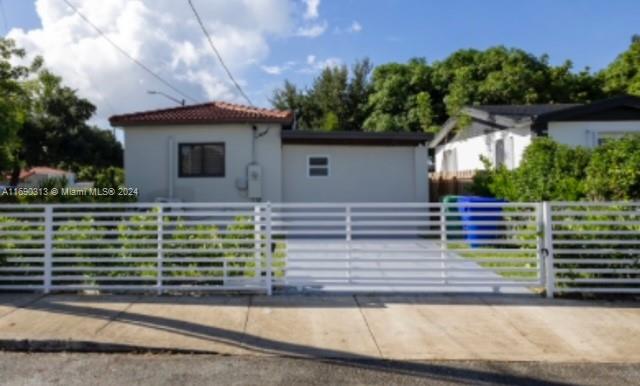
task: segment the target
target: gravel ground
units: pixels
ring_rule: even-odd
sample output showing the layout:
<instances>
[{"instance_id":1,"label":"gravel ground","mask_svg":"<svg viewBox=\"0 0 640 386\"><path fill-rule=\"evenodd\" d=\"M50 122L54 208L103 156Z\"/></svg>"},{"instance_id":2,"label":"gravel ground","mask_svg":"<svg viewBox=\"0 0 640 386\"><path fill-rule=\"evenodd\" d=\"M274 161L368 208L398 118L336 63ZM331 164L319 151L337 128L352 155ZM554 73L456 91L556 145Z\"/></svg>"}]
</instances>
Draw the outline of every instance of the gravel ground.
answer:
<instances>
[{"instance_id":1,"label":"gravel ground","mask_svg":"<svg viewBox=\"0 0 640 386\"><path fill-rule=\"evenodd\" d=\"M563 385L569 384L590 385L629 385L640 384L640 364L529 363L525 362L403 362L293 359L281 357L268 357L196 355L163 355L49 353L20 353L0 352L0 384L5 385L94 385L261 385L340 385L469 384L493 385L536 384Z\"/></svg>"}]
</instances>

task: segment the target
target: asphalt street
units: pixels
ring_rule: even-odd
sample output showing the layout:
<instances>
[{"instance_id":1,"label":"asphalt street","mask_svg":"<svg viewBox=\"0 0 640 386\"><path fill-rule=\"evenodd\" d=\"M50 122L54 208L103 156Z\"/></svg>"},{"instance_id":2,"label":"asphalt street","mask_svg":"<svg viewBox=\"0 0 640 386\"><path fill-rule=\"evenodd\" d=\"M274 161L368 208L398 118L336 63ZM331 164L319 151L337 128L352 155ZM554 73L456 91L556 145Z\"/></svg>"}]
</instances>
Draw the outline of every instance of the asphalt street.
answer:
<instances>
[{"instance_id":1,"label":"asphalt street","mask_svg":"<svg viewBox=\"0 0 640 386\"><path fill-rule=\"evenodd\" d=\"M387 385L431 384L444 385L460 384L505 385L629 385L640 384L640 364L597 364L467 361L398 362L375 360L361 361L341 359L297 359L282 357L265 357L198 355L56 353L20 353L2 352L0 356L0 384L5 385L228 385Z\"/></svg>"}]
</instances>

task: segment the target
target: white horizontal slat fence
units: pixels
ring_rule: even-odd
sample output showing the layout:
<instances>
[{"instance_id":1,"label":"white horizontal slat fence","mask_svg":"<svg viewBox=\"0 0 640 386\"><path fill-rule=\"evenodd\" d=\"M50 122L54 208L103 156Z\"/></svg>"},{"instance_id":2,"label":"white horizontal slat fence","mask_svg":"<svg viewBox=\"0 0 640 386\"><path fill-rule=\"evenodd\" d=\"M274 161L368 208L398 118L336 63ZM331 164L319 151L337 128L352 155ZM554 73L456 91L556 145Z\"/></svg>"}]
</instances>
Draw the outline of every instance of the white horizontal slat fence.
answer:
<instances>
[{"instance_id":1,"label":"white horizontal slat fence","mask_svg":"<svg viewBox=\"0 0 640 386\"><path fill-rule=\"evenodd\" d=\"M554 275L550 292L561 293L579 292L584 293L640 293L640 203L629 202L609 203L600 203L558 202L549 204L551 215L548 227L552 237L550 245Z\"/></svg>"},{"instance_id":2,"label":"white horizontal slat fence","mask_svg":"<svg viewBox=\"0 0 640 386\"><path fill-rule=\"evenodd\" d=\"M4 262L0 267L0 289L39 289L44 291L77 290L125 291L130 290L161 292L211 290L266 290L270 288L262 274L265 270L267 245L264 231L261 226L262 207L251 204L182 204L134 205L128 204L84 205L0 206L0 240Z\"/></svg>"},{"instance_id":3,"label":"white horizontal slat fence","mask_svg":"<svg viewBox=\"0 0 640 386\"><path fill-rule=\"evenodd\" d=\"M141 291L145 292L236 291L257 291L271 293L272 289L292 288L329 291L439 291L490 291L525 292L544 288L548 295L577 292L640 293L640 203L544 202L534 203L216 203L0 205L0 290L67 291Z\"/></svg>"}]
</instances>

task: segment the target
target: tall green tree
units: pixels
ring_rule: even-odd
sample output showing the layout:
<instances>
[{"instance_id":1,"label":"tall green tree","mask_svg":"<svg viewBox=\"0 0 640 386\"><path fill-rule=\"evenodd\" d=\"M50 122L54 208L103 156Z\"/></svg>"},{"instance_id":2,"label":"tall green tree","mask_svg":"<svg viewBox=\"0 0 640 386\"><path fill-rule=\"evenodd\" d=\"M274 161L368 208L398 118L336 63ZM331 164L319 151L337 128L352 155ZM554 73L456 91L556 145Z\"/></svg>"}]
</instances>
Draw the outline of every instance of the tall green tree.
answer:
<instances>
[{"instance_id":1,"label":"tall green tree","mask_svg":"<svg viewBox=\"0 0 640 386\"><path fill-rule=\"evenodd\" d=\"M628 50L622 53L600 74L604 82L604 88L607 93L612 94L618 94L625 93L640 96L640 35L634 35L630 46Z\"/></svg>"},{"instance_id":2,"label":"tall green tree","mask_svg":"<svg viewBox=\"0 0 640 386\"><path fill-rule=\"evenodd\" d=\"M17 48L12 40L0 39L0 120L0 172L11 172L10 184L17 185L21 168L41 165L56 166L63 165L75 170L84 165L91 165L98 168L105 168L111 166L122 166L122 147L111 132L101 130L87 123L96 110L95 106L85 99L78 96L75 90L63 85L62 79L43 68L43 60L37 56L29 66L12 64L25 59L25 51Z\"/></svg>"},{"instance_id":3,"label":"tall green tree","mask_svg":"<svg viewBox=\"0 0 640 386\"><path fill-rule=\"evenodd\" d=\"M275 108L293 110L296 114L296 121L298 126L303 129L333 131L357 131L362 129L362 123L368 115L368 99L370 92L370 75L372 66L368 58L355 63L350 70L345 66L327 67L315 78L308 89L300 89L287 80L281 89L276 89L271 100L272 104Z\"/></svg>"},{"instance_id":4,"label":"tall green tree","mask_svg":"<svg viewBox=\"0 0 640 386\"><path fill-rule=\"evenodd\" d=\"M371 113L364 123L364 129L368 131L430 131L434 117L431 76L431 69L424 59L412 59L406 64L392 63L379 66L375 68L372 78L372 91L368 102Z\"/></svg>"},{"instance_id":5,"label":"tall green tree","mask_svg":"<svg viewBox=\"0 0 640 386\"><path fill-rule=\"evenodd\" d=\"M585 102L599 98L603 95L599 81L586 69L576 74L572 70L572 64L569 60L559 66L551 66L546 55L538 57L519 49L497 46L483 51L470 49L457 51L444 60L433 64L433 86L437 95L442 96L445 106L437 106L436 116L438 123L442 123L447 117L456 116L464 106L478 104L523 104L573 102Z\"/></svg>"},{"instance_id":6,"label":"tall green tree","mask_svg":"<svg viewBox=\"0 0 640 386\"><path fill-rule=\"evenodd\" d=\"M41 58L36 58L29 66L13 65L11 60L24 58L26 51L16 48L12 40L0 38L0 171L10 170L17 161L16 149L20 146L19 133L27 117L29 106L29 100L28 95L23 86L24 83L31 73L38 70L42 64Z\"/></svg>"},{"instance_id":7,"label":"tall green tree","mask_svg":"<svg viewBox=\"0 0 640 386\"><path fill-rule=\"evenodd\" d=\"M100 168L112 166L122 166L122 148L111 132L91 126L87 123L96 110L95 106L85 99L78 96L76 91L62 84L62 79L46 70L41 70L36 77L27 86L31 100L31 107L19 135L21 142L19 157L25 166L48 165L65 165L72 168L82 165L90 165Z\"/></svg>"}]
</instances>

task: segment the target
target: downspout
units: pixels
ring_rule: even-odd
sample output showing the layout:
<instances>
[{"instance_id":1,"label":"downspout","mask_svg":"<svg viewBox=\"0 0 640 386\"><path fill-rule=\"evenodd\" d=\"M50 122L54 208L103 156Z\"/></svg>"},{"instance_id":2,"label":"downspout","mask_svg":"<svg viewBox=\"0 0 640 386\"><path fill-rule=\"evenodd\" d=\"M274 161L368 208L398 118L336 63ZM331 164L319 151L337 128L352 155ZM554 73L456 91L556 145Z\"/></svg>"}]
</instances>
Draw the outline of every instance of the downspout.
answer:
<instances>
[{"instance_id":1,"label":"downspout","mask_svg":"<svg viewBox=\"0 0 640 386\"><path fill-rule=\"evenodd\" d=\"M249 178L248 173L248 166L254 164L258 164L257 160L256 149L256 143L257 139L265 135L269 132L270 128L269 125L263 132L259 133L258 134L258 129L256 125L252 125L252 140L251 161L250 163L247 167L247 179ZM253 199L253 201L258 202L261 200L259 199Z\"/></svg>"}]
</instances>

